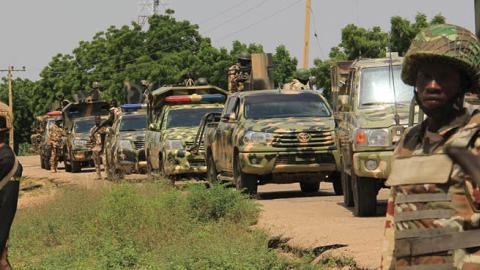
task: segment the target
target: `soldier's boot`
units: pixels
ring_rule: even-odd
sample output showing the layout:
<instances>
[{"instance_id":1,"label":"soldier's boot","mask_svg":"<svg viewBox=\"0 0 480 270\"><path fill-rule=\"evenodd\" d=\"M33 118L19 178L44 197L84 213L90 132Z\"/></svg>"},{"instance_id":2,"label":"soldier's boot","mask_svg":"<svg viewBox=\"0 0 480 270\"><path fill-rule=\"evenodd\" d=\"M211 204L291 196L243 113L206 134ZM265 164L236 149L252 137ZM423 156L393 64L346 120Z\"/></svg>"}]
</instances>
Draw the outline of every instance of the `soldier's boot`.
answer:
<instances>
[{"instance_id":1,"label":"soldier's boot","mask_svg":"<svg viewBox=\"0 0 480 270\"><path fill-rule=\"evenodd\" d=\"M94 179L98 180L102 180L102 177L100 168L96 168L96 178Z\"/></svg>"},{"instance_id":2,"label":"soldier's boot","mask_svg":"<svg viewBox=\"0 0 480 270\"><path fill-rule=\"evenodd\" d=\"M49 164L51 165L51 173L57 173L57 165L54 163Z\"/></svg>"}]
</instances>

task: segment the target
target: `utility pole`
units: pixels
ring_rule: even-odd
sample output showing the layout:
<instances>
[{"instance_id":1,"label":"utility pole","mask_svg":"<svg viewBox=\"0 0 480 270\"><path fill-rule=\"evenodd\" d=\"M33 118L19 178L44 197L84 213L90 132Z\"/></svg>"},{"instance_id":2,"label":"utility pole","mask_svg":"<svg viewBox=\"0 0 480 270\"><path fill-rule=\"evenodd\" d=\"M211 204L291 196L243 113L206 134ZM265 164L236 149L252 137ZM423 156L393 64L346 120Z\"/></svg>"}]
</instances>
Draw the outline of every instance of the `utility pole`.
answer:
<instances>
[{"instance_id":1,"label":"utility pole","mask_svg":"<svg viewBox=\"0 0 480 270\"><path fill-rule=\"evenodd\" d=\"M27 68L23 67L21 68L23 69L16 69L12 66L9 66L8 68L4 70L0 70L0 72L7 72L8 86L8 95L9 101L8 103L9 107L9 111L12 118L12 125L14 120L13 107L13 92L12 88L13 72L25 72ZM9 144L12 149L14 149L14 132L13 128L12 128L9 133Z\"/></svg>"},{"instance_id":2,"label":"utility pole","mask_svg":"<svg viewBox=\"0 0 480 270\"><path fill-rule=\"evenodd\" d=\"M150 16L159 14L160 12L160 0L139 0L139 7L138 24L144 27L147 23Z\"/></svg>"},{"instance_id":3,"label":"utility pole","mask_svg":"<svg viewBox=\"0 0 480 270\"><path fill-rule=\"evenodd\" d=\"M311 7L311 0L306 0L306 5L305 24L304 42L303 67L304 68L308 68L309 64L309 53L310 33L310 27Z\"/></svg>"}]
</instances>

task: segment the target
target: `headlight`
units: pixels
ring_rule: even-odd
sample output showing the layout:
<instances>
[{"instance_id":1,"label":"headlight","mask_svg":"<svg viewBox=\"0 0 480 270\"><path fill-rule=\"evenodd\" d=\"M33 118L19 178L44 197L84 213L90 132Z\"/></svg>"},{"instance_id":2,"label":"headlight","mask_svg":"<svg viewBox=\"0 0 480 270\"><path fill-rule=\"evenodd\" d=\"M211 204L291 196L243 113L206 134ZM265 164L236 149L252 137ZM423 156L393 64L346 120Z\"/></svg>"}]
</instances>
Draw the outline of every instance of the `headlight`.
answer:
<instances>
[{"instance_id":1,"label":"headlight","mask_svg":"<svg viewBox=\"0 0 480 270\"><path fill-rule=\"evenodd\" d=\"M78 146L86 146L88 142L87 140L80 139L77 139L73 140L73 145Z\"/></svg>"},{"instance_id":2,"label":"headlight","mask_svg":"<svg viewBox=\"0 0 480 270\"><path fill-rule=\"evenodd\" d=\"M250 132L246 132L243 138L244 143L246 144L250 143L257 144L265 144L270 143L272 142L274 138L273 134L269 133L259 132L248 131Z\"/></svg>"},{"instance_id":3,"label":"headlight","mask_svg":"<svg viewBox=\"0 0 480 270\"><path fill-rule=\"evenodd\" d=\"M179 150L184 149L183 142L180 140L167 140L166 143L166 148L170 150Z\"/></svg>"},{"instance_id":4,"label":"headlight","mask_svg":"<svg viewBox=\"0 0 480 270\"><path fill-rule=\"evenodd\" d=\"M375 146L388 146L390 145L389 138L389 133L388 129L358 129L355 133L355 141L358 145Z\"/></svg>"},{"instance_id":5,"label":"headlight","mask_svg":"<svg viewBox=\"0 0 480 270\"><path fill-rule=\"evenodd\" d=\"M129 140L120 140L120 147L123 149L132 149L133 147L132 142Z\"/></svg>"}]
</instances>

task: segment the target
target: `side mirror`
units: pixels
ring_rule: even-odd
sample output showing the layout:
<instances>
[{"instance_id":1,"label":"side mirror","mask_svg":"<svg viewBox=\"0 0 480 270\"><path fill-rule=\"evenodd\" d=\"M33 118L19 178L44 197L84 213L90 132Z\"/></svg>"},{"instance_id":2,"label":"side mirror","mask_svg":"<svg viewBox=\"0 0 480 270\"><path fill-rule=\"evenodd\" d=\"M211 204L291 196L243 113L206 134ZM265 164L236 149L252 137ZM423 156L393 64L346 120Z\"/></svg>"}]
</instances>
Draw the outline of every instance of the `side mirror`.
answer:
<instances>
[{"instance_id":1,"label":"side mirror","mask_svg":"<svg viewBox=\"0 0 480 270\"><path fill-rule=\"evenodd\" d=\"M225 122L235 122L236 120L236 114L232 112L232 113L227 114L222 117L222 120Z\"/></svg>"},{"instance_id":2,"label":"side mirror","mask_svg":"<svg viewBox=\"0 0 480 270\"><path fill-rule=\"evenodd\" d=\"M338 98L338 107L340 111L344 111L349 110L350 106L349 101L350 98L349 95L339 95Z\"/></svg>"}]
</instances>

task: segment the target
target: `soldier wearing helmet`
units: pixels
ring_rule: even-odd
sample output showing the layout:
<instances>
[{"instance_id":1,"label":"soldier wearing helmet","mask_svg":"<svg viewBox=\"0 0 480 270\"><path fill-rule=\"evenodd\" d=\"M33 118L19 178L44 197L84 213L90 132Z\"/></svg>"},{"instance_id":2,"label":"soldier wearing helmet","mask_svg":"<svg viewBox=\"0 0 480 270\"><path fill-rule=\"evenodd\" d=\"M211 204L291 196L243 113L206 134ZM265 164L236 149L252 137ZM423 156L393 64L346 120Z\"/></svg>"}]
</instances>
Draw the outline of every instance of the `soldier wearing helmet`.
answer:
<instances>
[{"instance_id":1,"label":"soldier wearing helmet","mask_svg":"<svg viewBox=\"0 0 480 270\"><path fill-rule=\"evenodd\" d=\"M0 269L11 269L10 263L8 261L7 242L11 226L16 212L19 193L19 179L22 175L22 168L13 151L8 145L6 141L8 132L12 128L11 117L8 112L8 107L4 104L0 102L0 252L2 253L0 259Z\"/></svg>"},{"instance_id":2,"label":"soldier wearing helmet","mask_svg":"<svg viewBox=\"0 0 480 270\"><path fill-rule=\"evenodd\" d=\"M53 123L48 128L48 143L50 150L50 168L52 173L56 173L57 169L60 152L63 146L63 139L66 135L64 129L60 127L62 123L61 117L57 117Z\"/></svg>"},{"instance_id":3,"label":"soldier wearing helmet","mask_svg":"<svg viewBox=\"0 0 480 270\"><path fill-rule=\"evenodd\" d=\"M480 187L445 155L445 147L452 146L467 148L475 155L480 154L480 113L469 114L463 106L464 93L477 89L480 66L480 44L476 36L464 28L452 25L443 24L431 26L420 32L413 41L405 57L402 70L402 81L415 87L415 97L419 106L427 116L426 120L405 132L394 153L391 172L386 183L391 188L387 209L384 252L382 258L382 269L480 269Z\"/></svg>"},{"instance_id":4,"label":"soldier wearing helmet","mask_svg":"<svg viewBox=\"0 0 480 270\"><path fill-rule=\"evenodd\" d=\"M283 87L284 90L312 90L311 86L310 85L310 81L311 75L309 70L304 68L297 70L295 73L295 79L294 79L289 83L285 84Z\"/></svg>"},{"instance_id":5,"label":"soldier wearing helmet","mask_svg":"<svg viewBox=\"0 0 480 270\"><path fill-rule=\"evenodd\" d=\"M250 54L246 52L243 52L239 55L237 63L231 66L228 70L228 90L231 92L237 92L245 90L245 85L249 83L250 78L251 68L251 58Z\"/></svg>"}]
</instances>

